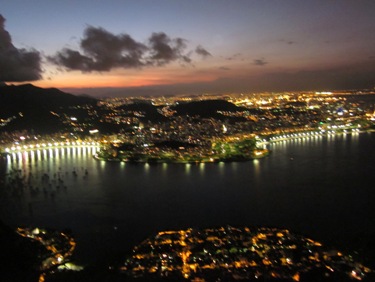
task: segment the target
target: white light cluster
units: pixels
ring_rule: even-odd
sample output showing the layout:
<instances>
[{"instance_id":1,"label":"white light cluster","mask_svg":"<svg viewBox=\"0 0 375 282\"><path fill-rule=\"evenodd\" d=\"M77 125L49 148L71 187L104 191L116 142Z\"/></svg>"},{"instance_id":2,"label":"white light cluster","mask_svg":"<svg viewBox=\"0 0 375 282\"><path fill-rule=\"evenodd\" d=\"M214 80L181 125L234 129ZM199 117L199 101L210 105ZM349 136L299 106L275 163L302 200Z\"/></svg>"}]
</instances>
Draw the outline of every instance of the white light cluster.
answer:
<instances>
[{"instance_id":1,"label":"white light cluster","mask_svg":"<svg viewBox=\"0 0 375 282\"><path fill-rule=\"evenodd\" d=\"M35 144L19 146L6 147L4 150L7 153L13 152L26 151L39 150L40 148L44 148L49 147L47 148L62 147L85 147L100 146L100 143L98 142L73 141L73 142L65 141L67 142L58 142L50 143L52 142L47 143Z\"/></svg>"}]
</instances>

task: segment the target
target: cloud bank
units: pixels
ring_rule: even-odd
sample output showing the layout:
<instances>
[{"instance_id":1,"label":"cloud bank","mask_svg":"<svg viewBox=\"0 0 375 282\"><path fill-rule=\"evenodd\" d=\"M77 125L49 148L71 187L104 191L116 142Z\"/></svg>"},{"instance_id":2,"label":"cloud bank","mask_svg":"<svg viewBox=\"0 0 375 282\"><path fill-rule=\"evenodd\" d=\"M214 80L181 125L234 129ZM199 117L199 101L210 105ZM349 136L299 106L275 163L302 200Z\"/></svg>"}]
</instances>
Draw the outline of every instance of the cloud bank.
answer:
<instances>
[{"instance_id":1,"label":"cloud bank","mask_svg":"<svg viewBox=\"0 0 375 282\"><path fill-rule=\"evenodd\" d=\"M233 76L227 76L228 70L225 66L220 68L222 76L211 81L184 83L180 83L164 85L154 85L134 87L102 88L83 88L79 89L67 88L63 90L79 94L84 93L98 97L140 96L148 95L152 96L163 95L180 95L210 93L214 94L235 93L244 93L270 91L280 92L281 91L310 91L335 90L373 88L374 86L373 74L375 71L375 64L368 65L360 63L355 65L347 66L340 66L335 68L327 69L304 70L292 72L276 72L259 75L249 76L245 74Z\"/></svg>"},{"instance_id":2,"label":"cloud bank","mask_svg":"<svg viewBox=\"0 0 375 282\"><path fill-rule=\"evenodd\" d=\"M91 72L95 71L102 72L106 72L116 68L123 68L127 69L151 66L163 66L173 62L179 62L183 64L189 63L192 61L190 57L191 52L187 51L186 40L182 38L172 38L163 32L152 33L145 43L138 42L127 34L120 34L116 35L102 28L89 26L85 29L83 38L80 42L80 50L74 50L69 48L65 48L48 58L50 62L63 67L69 70L79 70L83 72ZM195 51L202 56L207 56L211 54L199 45Z\"/></svg>"},{"instance_id":3,"label":"cloud bank","mask_svg":"<svg viewBox=\"0 0 375 282\"><path fill-rule=\"evenodd\" d=\"M41 79L41 71L42 73L41 64L41 56L39 52L33 49L29 50L23 49L17 49L12 43L11 37L9 33L5 29L5 19L0 13L0 82L16 82L33 81Z\"/></svg>"}]
</instances>

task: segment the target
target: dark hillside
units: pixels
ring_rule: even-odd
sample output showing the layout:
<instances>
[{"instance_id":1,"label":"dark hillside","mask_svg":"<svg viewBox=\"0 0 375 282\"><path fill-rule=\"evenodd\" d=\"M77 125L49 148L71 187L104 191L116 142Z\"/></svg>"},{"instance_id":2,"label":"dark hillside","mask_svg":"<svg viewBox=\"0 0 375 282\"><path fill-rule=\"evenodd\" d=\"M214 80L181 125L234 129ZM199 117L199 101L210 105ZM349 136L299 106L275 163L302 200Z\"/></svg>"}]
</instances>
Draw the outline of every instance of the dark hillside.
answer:
<instances>
[{"instance_id":1,"label":"dark hillside","mask_svg":"<svg viewBox=\"0 0 375 282\"><path fill-rule=\"evenodd\" d=\"M165 121L169 119L162 115L156 110L159 109L155 106L149 103L141 102L136 102L138 103L129 104L120 106L118 109L120 109L126 112L129 111L129 116L135 116L139 118L144 121L149 120L156 122L157 121ZM133 113L137 112L138 116Z\"/></svg>"},{"instance_id":2,"label":"dark hillside","mask_svg":"<svg viewBox=\"0 0 375 282\"><path fill-rule=\"evenodd\" d=\"M16 86L0 86L0 119L7 120L6 124L0 128L0 131L7 131L24 130L33 131L37 133L49 133L58 131L64 127L60 118L54 113L65 112L69 109L79 108L85 105L95 105L98 101L92 98L72 95L53 88L47 89L36 87L30 84Z\"/></svg>"},{"instance_id":3,"label":"dark hillside","mask_svg":"<svg viewBox=\"0 0 375 282\"><path fill-rule=\"evenodd\" d=\"M183 103L173 106L173 110L177 111L177 114L180 115L199 116L203 118L212 118L219 119L228 118L217 112L219 111L234 112L238 112L248 110L242 107L238 107L232 103L228 102L224 100L205 100L203 101L196 101L188 103Z\"/></svg>"}]
</instances>

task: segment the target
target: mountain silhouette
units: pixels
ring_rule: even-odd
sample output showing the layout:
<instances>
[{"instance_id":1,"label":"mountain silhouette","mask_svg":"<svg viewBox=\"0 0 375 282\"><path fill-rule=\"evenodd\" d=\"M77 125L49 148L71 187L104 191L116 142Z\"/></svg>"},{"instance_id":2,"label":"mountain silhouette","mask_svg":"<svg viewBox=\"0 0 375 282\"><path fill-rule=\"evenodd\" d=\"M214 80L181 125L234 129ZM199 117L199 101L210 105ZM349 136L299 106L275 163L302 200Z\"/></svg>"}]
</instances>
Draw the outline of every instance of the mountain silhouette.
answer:
<instances>
[{"instance_id":1,"label":"mountain silhouette","mask_svg":"<svg viewBox=\"0 0 375 282\"><path fill-rule=\"evenodd\" d=\"M44 89L30 84L18 85L20 86L10 85L4 85L0 86L0 120L3 126L0 127L0 131L19 131L24 130L33 131L36 133L49 133L56 132L63 128L63 124L59 114L66 113L68 109L78 108L87 105L95 105L97 100L89 97L77 96L63 92L57 89L53 88Z\"/></svg>"}]
</instances>

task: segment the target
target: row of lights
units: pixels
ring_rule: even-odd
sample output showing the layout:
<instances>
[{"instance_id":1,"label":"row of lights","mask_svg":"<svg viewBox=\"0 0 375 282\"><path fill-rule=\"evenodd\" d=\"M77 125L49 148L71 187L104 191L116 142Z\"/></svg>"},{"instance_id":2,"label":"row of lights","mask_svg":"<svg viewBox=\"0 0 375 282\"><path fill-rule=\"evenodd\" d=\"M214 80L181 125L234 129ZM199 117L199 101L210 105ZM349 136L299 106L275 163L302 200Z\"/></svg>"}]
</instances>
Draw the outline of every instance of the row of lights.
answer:
<instances>
[{"instance_id":1,"label":"row of lights","mask_svg":"<svg viewBox=\"0 0 375 282\"><path fill-rule=\"evenodd\" d=\"M14 151L29 150L44 148L56 147L61 146L99 146L99 142L95 142L73 141L72 142L66 141L68 142L63 142L45 143L32 145L14 146L13 146L9 148L5 148L5 152L9 153L10 152Z\"/></svg>"},{"instance_id":2,"label":"row of lights","mask_svg":"<svg viewBox=\"0 0 375 282\"><path fill-rule=\"evenodd\" d=\"M271 136L270 141L277 141L281 139L294 138L307 137L312 136L316 136L324 134L324 131L319 131L321 132L312 132L302 133L298 133L283 135L275 137L272 137Z\"/></svg>"},{"instance_id":3,"label":"row of lights","mask_svg":"<svg viewBox=\"0 0 375 282\"><path fill-rule=\"evenodd\" d=\"M270 140L271 141L279 141L283 139L296 138L301 138L315 136L320 136L324 134L333 135L337 133L336 131L332 130L324 131L326 130L322 130L319 132L313 132L301 133L297 133L288 135L283 135L275 137L271 137ZM359 132L359 129L353 129L350 131L355 132ZM345 130L342 132L346 133L349 131Z\"/></svg>"}]
</instances>

